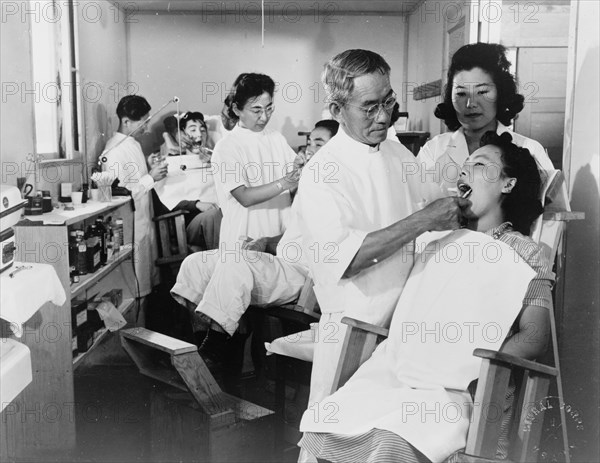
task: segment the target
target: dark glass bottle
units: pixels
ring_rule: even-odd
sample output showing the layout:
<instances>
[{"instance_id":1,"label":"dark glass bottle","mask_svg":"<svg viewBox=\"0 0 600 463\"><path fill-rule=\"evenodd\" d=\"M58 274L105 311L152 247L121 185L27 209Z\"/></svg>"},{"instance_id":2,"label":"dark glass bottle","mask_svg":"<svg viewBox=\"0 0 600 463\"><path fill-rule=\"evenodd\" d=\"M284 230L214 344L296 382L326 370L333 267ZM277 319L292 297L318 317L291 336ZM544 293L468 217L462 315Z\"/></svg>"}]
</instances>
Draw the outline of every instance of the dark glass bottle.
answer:
<instances>
[{"instance_id":1,"label":"dark glass bottle","mask_svg":"<svg viewBox=\"0 0 600 463\"><path fill-rule=\"evenodd\" d=\"M84 234L83 230L77 230L76 234L77 238L77 247L78 251L77 256L77 270L80 276L88 273L87 260L87 246L84 238Z\"/></svg>"},{"instance_id":2,"label":"dark glass bottle","mask_svg":"<svg viewBox=\"0 0 600 463\"><path fill-rule=\"evenodd\" d=\"M106 228L104 224L104 220L103 216L99 216L96 220L96 233L100 240L100 261L102 265L106 264L107 260L107 243Z\"/></svg>"}]
</instances>

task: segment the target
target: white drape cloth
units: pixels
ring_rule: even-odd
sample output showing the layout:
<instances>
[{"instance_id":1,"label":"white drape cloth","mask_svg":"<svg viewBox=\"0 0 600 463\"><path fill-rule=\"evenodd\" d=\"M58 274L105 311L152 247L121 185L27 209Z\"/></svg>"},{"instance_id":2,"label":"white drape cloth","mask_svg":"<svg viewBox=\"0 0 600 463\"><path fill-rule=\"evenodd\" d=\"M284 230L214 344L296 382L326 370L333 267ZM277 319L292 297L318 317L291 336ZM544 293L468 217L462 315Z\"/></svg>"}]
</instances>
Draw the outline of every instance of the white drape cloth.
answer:
<instances>
[{"instance_id":1,"label":"white drape cloth","mask_svg":"<svg viewBox=\"0 0 600 463\"><path fill-rule=\"evenodd\" d=\"M479 374L480 359L472 356L474 348L499 349L521 308L528 285L535 273L511 247L482 233L461 230L450 233L425 234L416 244L415 263L394 312L388 339L380 344L373 355L342 388L329 397L317 403L311 402L301 421L301 431L359 434L374 428L385 429L400 435L434 462L439 462L465 445L472 405L466 386Z\"/></svg>"},{"instance_id":2,"label":"white drape cloth","mask_svg":"<svg viewBox=\"0 0 600 463\"><path fill-rule=\"evenodd\" d=\"M53 266L47 264L14 262L12 267L1 274L0 279L0 317L11 324L11 328L17 337L22 337L22 325L48 301L60 307L66 300L66 294ZM21 266L32 267L16 272L11 279L10 274Z\"/></svg>"},{"instance_id":3,"label":"white drape cloth","mask_svg":"<svg viewBox=\"0 0 600 463\"><path fill-rule=\"evenodd\" d=\"M168 174L166 178L156 183L155 190L161 202L171 211L180 201L187 200L198 200L205 202L218 204L217 196L213 176L213 169L211 164L207 164L201 161L198 155L192 154L193 155L167 156L165 159L168 165Z\"/></svg>"}]
</instances>

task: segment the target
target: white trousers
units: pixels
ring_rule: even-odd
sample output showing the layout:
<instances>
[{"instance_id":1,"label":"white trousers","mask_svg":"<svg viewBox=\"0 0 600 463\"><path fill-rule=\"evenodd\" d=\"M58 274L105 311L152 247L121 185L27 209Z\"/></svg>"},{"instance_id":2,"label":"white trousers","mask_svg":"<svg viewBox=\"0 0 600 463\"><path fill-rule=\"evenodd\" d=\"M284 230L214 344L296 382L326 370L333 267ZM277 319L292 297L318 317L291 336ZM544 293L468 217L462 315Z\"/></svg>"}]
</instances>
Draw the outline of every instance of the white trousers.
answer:
<instances>
[{"instance_id":1,"label":"white trousers","mask_svg":"<svg viewBox=\"0 0 600 463\"><path fill-rule=\"evenodd\" d=\"M302 265L288 262L278 257L267 253L252 251L233 252L227 251L213 250L191 254L183 262L171 293L176 300L184 305L189 302L197 306L196 311L202 312L221 325L231 336L238 327L239 320L249 305L272 305L289 303L297 299L305 283L308 273L307 269Z\"/></svg>"}]
</instances>

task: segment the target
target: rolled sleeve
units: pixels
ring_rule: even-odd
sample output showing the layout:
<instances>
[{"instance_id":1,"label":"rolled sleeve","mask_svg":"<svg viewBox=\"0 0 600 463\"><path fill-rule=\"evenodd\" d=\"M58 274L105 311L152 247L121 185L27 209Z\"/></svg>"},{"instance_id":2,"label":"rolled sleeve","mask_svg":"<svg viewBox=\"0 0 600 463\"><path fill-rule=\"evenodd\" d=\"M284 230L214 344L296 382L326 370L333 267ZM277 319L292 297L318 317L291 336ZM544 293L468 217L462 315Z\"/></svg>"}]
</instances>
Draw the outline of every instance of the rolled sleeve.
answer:
<instances>
[{"instance_id":1,"label":"rolled sleeve","mask_svg":"<svg viewBox=\"0 0 600 463\"><path fill-rule=\"evenodd\" d=\"M120 182L119 186L123 186L131 191L134 200L139 200L142 196L146 194L153 188L155 183L153 178L147 173L141 173L147 169L138 163L128 160L123 160L123 157L117 152L112 152L104 155L107 159L103 166L103 170L111 172L118 178Z\"/></svg>"},{"instance_id":2,"label":"rolled sleeve","mask_svg":"<svg viewBox=\"0 0 600 463\"><path fill-rule=\"evenodd\" d=\"M140 182L141 188L147 190L144 192L147 192L153 188L155 183L155 182L152 176L148 174L146 174L141 177Z\"/></svg>"}]
</instances>

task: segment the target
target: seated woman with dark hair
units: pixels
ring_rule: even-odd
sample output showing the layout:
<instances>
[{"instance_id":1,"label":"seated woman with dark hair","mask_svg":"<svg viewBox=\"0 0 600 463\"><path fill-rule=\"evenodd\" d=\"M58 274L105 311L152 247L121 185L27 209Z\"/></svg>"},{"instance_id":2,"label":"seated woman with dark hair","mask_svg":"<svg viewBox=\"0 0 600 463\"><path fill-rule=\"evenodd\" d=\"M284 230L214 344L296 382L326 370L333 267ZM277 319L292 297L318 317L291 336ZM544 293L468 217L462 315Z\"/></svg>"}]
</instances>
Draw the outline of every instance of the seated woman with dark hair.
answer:
<instances>
[{"instance_id":1,"label":"seated woman with dark hair","mask_svg":"<svg viewBox=\"0 0 600 463\"><path fill-rule=\"evenodd\" d=\"M488 132L481 140L482 146L467 158L456 186L463 197L469 197L470 205L463 211L466 229L449 232L426 233L417 239L414 265L394 313L388 336L343 387L320 403L310 404L302 419L301 429L305 434L299 445L319 458L334 462L363 461L407 462L422 461L441 462L465 445L467 432L474 405L467 387L479 373L480 359L471 355L475 348L488 348L532 360L546 351L553 275L540 247L527 236L533 221L543 212L539 197L541 181L536 162L527 149L513 145L511 134Z\"/></svg>"}]
</instances>

